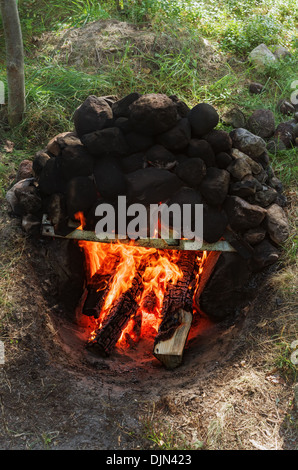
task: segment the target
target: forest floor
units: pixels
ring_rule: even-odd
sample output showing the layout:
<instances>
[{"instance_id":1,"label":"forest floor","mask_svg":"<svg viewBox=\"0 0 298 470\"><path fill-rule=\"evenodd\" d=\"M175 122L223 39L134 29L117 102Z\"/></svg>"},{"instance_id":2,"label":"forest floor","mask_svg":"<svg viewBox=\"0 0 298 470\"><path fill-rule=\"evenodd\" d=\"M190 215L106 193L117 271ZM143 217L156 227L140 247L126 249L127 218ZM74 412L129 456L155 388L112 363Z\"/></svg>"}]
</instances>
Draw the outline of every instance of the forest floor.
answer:
<instances>
[{"instance_id":1,"label":"forest floor","mask_svg":"<svg viewBox=\"0 0 298 470\"><path fill-rule=\"evenodd\" d=\"M12 154L1 150L2 191L0 219L0 265L1 269L0 338L5 344L5 364L0 367L0 449L120 449L293 450L298 448L297 425L294 391L297 371L290 360L292 343L297 337L297 271L290 248L285 248L286 254L279 265L266 270L260 278L256 296L234 319L206 328L188 342L182 366L173 371L166 371L153 356L150 342L131 354L121 351L104 360L95 359L85 351L80 329L72 320L73 311L67 311L61 300L55 266L50 260L51 242L26 236L22 230L18 219L9 216L4 192L13 182L19 160L30 157L31 148L41 149L68 119L64 116L58 127L50 114L46 116L37 113L38 107L31 104L30 118L19 132L28 135L31 125L31 147L18 142ZM34 52L29 54L32 61L51 56L51 67L56 66L62 85L72 72L67 68L67 76L62 79L61 67L75 67L79 73L88 65L86 72L91 78L90 89L99 87L103 94L124 94L129 89L150 89L157 92L161 71L155 59L164 49L177 56L177 44L165 35L159 42L154 32L126 24L123 30L117 21L104 22L87 25L84 32L81 28L54 33L46 33L35 40ZM201 83L201 92L210 100L208 82L218 83L212 88L219 107L223 112L229 95L220 97L221 92L230 93L238 71L239 95L248 79L237 60L213 50L210 43L202 41L200 45L201 66L207 70ZM109 64L114 63L114 83L118 67L126 68L125 58L129 57L129 81L105 93L111 83L108 70ZM285 188L289 202L288 213L294 226L296 200L296 192L293 181L289 181ZM287 156L281 161L275 160L276 166L287 178ZM234 59L233 71L230 76L228 90L221 84ZM258 102L246 99L243 108L254 109ZM39 119L48 123L41 132L37 130ZM96 82L99 63L101 68L101 86ZM35 77L36 95L42 75ZM142 85L143 75L148 76L146 87ZM77 101L85 91L79 90ZM188 102L197 99L193 94ZM185 89L183 99L190 91ZM58 106L56 120L60 111Z\"/></svg>"}]
</instances>

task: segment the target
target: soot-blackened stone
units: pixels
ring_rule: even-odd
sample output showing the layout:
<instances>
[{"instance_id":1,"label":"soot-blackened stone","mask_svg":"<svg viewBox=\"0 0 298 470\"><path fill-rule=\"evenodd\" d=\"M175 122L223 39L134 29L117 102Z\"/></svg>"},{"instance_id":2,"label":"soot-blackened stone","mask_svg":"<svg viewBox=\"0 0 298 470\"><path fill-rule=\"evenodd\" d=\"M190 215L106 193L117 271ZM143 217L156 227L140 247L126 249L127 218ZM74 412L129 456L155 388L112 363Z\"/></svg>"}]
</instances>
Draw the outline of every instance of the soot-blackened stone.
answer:
<instances>
[{"instance_id":1,"label":"soot-blackened stone","mask_svg":"<svg viewBox=\"0 0 298 470\"><path fill-rule=\"evenodd\" d=\"M227 216L225 212L214 207L204 204L203 213L203 236L204 240L208 243L214 243L218 241L223 235L226 228L228 224L228 220Z\"/></svg>"},{"instance_id":2,"label":"soot-blackened stone","mask_svg":"<svg viewBox=\"0 0 298 470\"><path fill-rule=\"evenodd\" d=\"M229 192L232 195L240 197L244 199L252 198L255 194L257 189L257 185L258 181L253 178L250 180L244 180L231 184Z\"/></svg>"},{"instance_id":3,"label":"soot-blackened stone","mask_svg":"<svg viewBox=\"0 0 298 470\"><path fill-rule=\"evenodd\" d=\"M148 135L157 135L165 132L175 126L178 117L177 108L174 102L164 94L148 94L141 97L130 106L130 119L135 131Z\"/></svg>"},{"instance_id":4,"label":"soot-blackened stone","mask_svg":"<svg viewBox=\"0 0 298 470\"><path fill-rule=\"evenodd\" d=\"M119 195L126 195L127 189L127 185L125 176L121 169L120 164L117 159L110 157L104 157L96 162L94 169L94 175L96 186L101 196L108 202L112 202L116 201Z\"/></svg>"},{"instance_id":5,"label":"soot-blackened stone","mask_svg":"<svg viewBox=\"0 0 298 470\"><path fill-rule=\"evenodd\" d=\"M46 212L49 218L49 219L54 227L58 227L66 223L66 219L67 215L66 210L66 200L65 195L56 193L49 197L46 202Z\"/></svg>"},{"instance_id":6,"label":"soot-blackened stone","mask_svg":"<svg viewBox=\"0 0 298 470\"><path fill-rule=\"evenodd\" d=\"M223 203L228 193L229 187L230 177L229 173L225 170L220 169L212 167L207 168L206 175L203 180L200 186L200 190L204 198L208 204L213 205L218 205Z\"/></svg>"},{"instance_id":7,"label":"soot-blackened stone","mask_svg":"<svg viewBox=\"0 0 298 470\"><path fill-rule=\"evenodd\" d=\"M183 205L187 204L191 206L191 226L189 227L193 232L195 229L195 221L196 213L195 206L201 204L202 204L202 198L200 192L192 188L183 187L177 191L167 202L167 206L169 207L173 204L177 204L181 210L181 215L183 212ZM173 222L174 222L172 213L170 213L170 226L173 226ZM182 219L181 222L181 232L183 237L183 230Z\"/></svg>"},{"instance_id":8,"label":"soot-blackened stone","mask_svg":"<svg viewBox=\"0 0 298 470\"><path fill-rule=\"evenodd\" d=\"M181 180L174 174L164 169L153 168L149 167L126 175L128 183L128 194L130 203L134 202L141 203L146 205L151 204L156 204L164 201L171 197L183 184Z\"/></svg>"},{"instance_id":9,"label":"soot-blackened stone","mask_svg":"<svg viewBox=\"0 0 298 470\"><path fill-rule=\"evenodd\" d=\"M188 146L187 153L190 158L198 158L202 159L205 163L206 167L215 166L215 155L213 150L211 146L206 140L198 139L191 139Z\"/></svg>"},{"instance_id":10,"label":"soot-blackened stone","mask_svg":"<svg viewBox=\"0 0 298 470\"><path fill-rule=\"evenodd\" d=\"M253 259L251 262L251 266L253 270L257 272L260 271L266 267L271 265L277 262L279 258L279 253L278 249L274 246L266 239L265 239L254 247L254 254Z\"/></svg>"},{"instance_id":11,"label":"soot-blackened stone","mask_svg":"<svg viewBox=\"0 0 298 470\"><path fill-rule=\"evenodd\" d=\"M112 157L120 157L124 156L128 154L128 146L125 139L124 135L120 129L115 127L111 127L88 134L87 134L82 137L82 141L88 150L91 155L99 159L109 156Z\"/></svg>"},{"instance_id":12,"label":"soot-blackened stone","mask_svg":"<svg viewBox=\"0 0 298 470\"><path fill-rule=\"evenodd\" d=\"M139 152L131 155L122 159L121 159L120 163L123 173L131 173L137 170L145 168L148 166L146 159L145 153L141 152Z\"/></svg>"},{"instance_id":13,"label":"soot-blackened stone","mask_svg":"<svg viewBox=\"0 0 298 470\"><path fill-rule=\"evenodd\" d=\"M192 108L188 115L188 118L190 122L192 130L195 135L199 137L204 135L208 133L216 127L219 121L219 116L216 110L210 105L206 103L200 103L193 108Z\"/></svg>"},{"instance_id":14,"label":"soot-blackened stone","mask_svg":"<svg viewBox=\"0 0 298 470\"><path fill-rule=\"evenodd\" d=\"M39 177L42 171L48 160L50 160L50 156L46 153L43 151L39 151L41 152L37 152L34 158L32 167L33 169L34 175L37 177Z\"/></svg>"},{"instance_id":15,"label":"soot-blackened stone","mask_svg":"<svg viewBox=\"0 0 298 470\"><path fill-rule=\"evenodd\" d=\"M252 205L243 199L237 196L228 196L225 201L224 206L223 206L226 213L227 213L228 219L232 229L236 231L245 231L251 228L258 227L264 219L266 215L267 211L263 208L256 205Z\"/></svg>"},{"instance_id":16,"label":"soot-blackened stone","mask_svg":"<svg viewBox=\"0 0 298 470\"><path fill-rule=\"evenodd\" d=\"M38 182L39 184L39 188L42 194L46 195L50 195L56 193L65 193L67 185L67 181L63 178L61 170L57 166L56 158L50 158L46 163L41 172L39 176Z\"/></svg>"},{"instance_id":17,"label":"soot-blackened stone","mask_svg":"<svg viewBox=\"0 0 298 470\"><path fill-rule=\"evenodd\" d=\"M108 124L109 120L113 120L113 113L111 108L107 102L104 99L91 95L76 110L74 114L74 123L76 131L78 136L81 137L86 134L89 134L97 130L101 130Z\"/></svg>"},{"instance_id":18,"label":"soot-blackened stone","mask_svg":"<svg viewBox=\"0 0 298 470\"><path fill-rule=\"evenodd\" d=\"M20 215L35 214L40 212L42 208L42 200L37 191L36 186L28 186L24 187L15 189L15 196L17 196L19 213Z\"/></svg>"},{"instance_id":19,"label":"soot-blackened stone","mask_svg":"<svg viewBox=\"0 0 298 470\"><path fill-rule=\"evenodd\" d=\"M222 253L220 256L213 273L206 285L199 299L196 300L203 312L216 321L220 321L229 316L234 314L236 308L241 306L246 301L249 294L245 287L249 279L251 273L246 261L237 253Z\"/></svg>"},{"instance_id":20,"label":"soot-blackened stone","mask_svg":"<svg viewBox=\"0 0 298 470\"><path fill-rule=\"evenodd\" d=\"M198 188L202 180L206 174L206 166L202 159L196 158L191 158L179 163L176 169L176 173L179 178L188 186L192 188Z\"/></svg>"},{"instance_id":21,"label":"soot-blackened stone","mask_svg":"<svg viewBox=\"0 0 298 470\"><path fill-rule=\"evenodd\" d=\"M134 132L130 132L126 134L125 138L129 149L129 153L136 153L144 151L148 149L152 146L153 146L154 142L151 136L147 136L143 134L144 135Z\"/></svg>"},{"instance_id":22,"label":"soot-blackened stone","mask_svg":"<svg viewBox=\"0 0 298 470\"><path fill-rule=\"evenodd\" d=\"M93 173L93 169L94 163L93 158L88 152L85 147L81 145L75 146L69 146L63 149L61 155L56 158L58 168L61 169L62 176L68 181L73 178L79 176L88 176Z\"/></svg>"},{"instance_id":23,"label":"soot-blackened stone","mask_svg":"<svg viewBox=\"0 0 298 470\"><path fill-rule=\"evenodd\" d=\"M226 132L222 130L213 130L207 134L204 138L211 146L215 154L217 154L221 152L229 152L232 148L232 140L229 134Z\"/></svg>"},{"instance_id":24,"label":"soot-blackened stone","mask_svg":"<svg viewBox=\"0 0 298 470\"><path fill-rule=\"evenodd\" d=\"M123 98L123 99L119 100L112 104L112 108L113 114L115 118L122 117L129 117L130 111L130 106L137 100L142 96L138 92L133 92Z\"/></svg>"},{"instance_id":25,"label":"soot-blackened stone","mask_svg":"<svg viewBox=\"0 0 298 470\"><path fill-rule=\"evenodd\" d=\"M92 179L88 177L81 176L73 179L68 183L66 194L66 200L67 214L72 219L77 212L83 212L88 211L96 199L97 193L94 183Z\"/></svg>"},{"instance_id":26,"label":"soot-blackened stone","mask_svg":"<svg viewBox=\"0 0 298 470\"><path fill-rule=\"evenodd\" d=\"M228 153L224 152L220 152L215 156L216 166L221 169L225 169L231 164L232 160L232 158Z\"/></svg>"},{"instance_id":27,"label":"soot-blackened stone","mask_svg":"<svg viewBox=\"0 0 298 470\"><path fill-rule=\"evenodd\" d=\"M175 95L168 96L175 104L177 108L178 113L181 118L187 117L187 116L190 111L190 109L186 103L181 100Z\"/></svg>"},{"instance_id":28,"label":"soot-blackened stone","mask_svg":"<svg viewBox=\"0 0 298 470\"><path fill-rule=\"evenodd\" d=\"M167 164L175 162L175 157L171 152L161 145L157 144L152 147L146 152L146 161L151 164L155 166L163 166Z\"/></svg>"},{"instance_id":29,"label":"soot-blackened stone","mask_svg":"<svg viewBox=\"0 0 298 470\"><path fill-rule=\"evenodd\" d=\"M183 118L178 122L176 126L166 132L162 134L157 137L157 142L162 145L166 148L173 151L177 151L186 148L191 138L191 129L190 124L187 118Z\"/></svg>"},{"instance_id":30,"label":"soot-blackened stone","mask_svg":"<svg viewBox=\"0 0 298 470\"><path fill-rule=\"evenodd\" d=\"M132 131L132 127L129 119L125 117L118 117L114 122L114 126L119 128L124 134L126 134Z\"/></svg>"}]
</instances>

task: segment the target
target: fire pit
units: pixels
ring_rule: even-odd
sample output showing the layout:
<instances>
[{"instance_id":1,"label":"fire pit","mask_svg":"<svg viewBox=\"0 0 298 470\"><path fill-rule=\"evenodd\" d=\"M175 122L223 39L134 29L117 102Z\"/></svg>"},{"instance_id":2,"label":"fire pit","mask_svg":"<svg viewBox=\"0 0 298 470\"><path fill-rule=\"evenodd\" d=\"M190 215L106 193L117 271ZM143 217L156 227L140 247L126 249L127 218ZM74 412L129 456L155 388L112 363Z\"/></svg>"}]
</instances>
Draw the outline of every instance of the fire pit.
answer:
<instances>
[{"instance_id":1,"label":"fire pit","mask_svg":"<svg viewBox=\"0 0 298 470\"><path fill-rule=\"evenodd\" d=\"M37 153L33 162L34 175L17 183L6 195L15 214L21 216L24 229L30 233L37 230L42 236L73 240L85 254L85 285L74 319L88 331L87 350L106 358L118 347L134 348L142 338L150 336L154 339L153 354L169 369L181 364L184 348L191 328L204 314L213 321L219 321L232 314L245 298L245 287L251 276L277 261L279 245L285 241L289 233L281 182L275 176L270 164L265 141L245 129L235 129L230 133L216 129L220 119L215 109L207 103L200 103L191 109L175 96L168 97L162 94L143 95L132 93L119 101L113 96L100 97L90 96L74 113L75 132L61 134L53 138L46 148ZM164 224L157 223L153 231L132 219L133 212L127 212L126 224L120 223L123 212L116 203L124 195L131 206L144 207L145 220L151 205L183 208L188 204L191 216L187 226L179 227L169 217L168 222L169 236L163 236ZM185 233L196 233L197 206L202 207L201 237L188 238ZM107 207L111 207L117 222L103 220ZM134 226L136 235L128 237L128 225ZM102 230L106 225L111 227L103 237Z\"/></svg>"}]
</instances>

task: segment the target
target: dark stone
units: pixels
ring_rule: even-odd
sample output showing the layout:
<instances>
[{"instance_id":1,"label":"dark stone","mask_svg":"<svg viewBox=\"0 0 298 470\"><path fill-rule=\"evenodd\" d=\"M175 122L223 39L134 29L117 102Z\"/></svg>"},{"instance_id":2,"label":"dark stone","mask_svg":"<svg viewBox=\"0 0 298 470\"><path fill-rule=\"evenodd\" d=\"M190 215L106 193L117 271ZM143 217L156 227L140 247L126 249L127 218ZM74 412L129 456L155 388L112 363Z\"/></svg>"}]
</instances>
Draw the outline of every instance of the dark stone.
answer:
<instances>
[{"instance_id":1,"label":"dark stone","mask_svg":"<svg viewBox=\"0 0 298 470\"><path fill-rule=\"evenodd\" d=\"M91 156L83 145L78 145L74 146L68 146L62 150L62 154L56 158L57 168L61 170L61 174L66 181L68 181L78 176L90 176L93 172L93 168L94 164L93 157Z\"/></svg>"},{"instance_id":2,"label":"dark stone","mask_svg":"<svg viewBox=\"0 0 298 470\"><path fill-rule=\"evenodd\" d=\"M251 228L253 228L261 224L265 217L267 213L265 209L260 207L256 205L252 205L243 199L237 196L228 196L225 201L223 207L228 217L229 223L232 229L236 231L245 231Z\"/></svg>"},{"instance_id":3,"label":"dark stone","mask_svg":"<svg viewBox=\"0 0 298 470\"><path fill-rule=\"evenodd\" d=\"M190 109L186 103L181 100L175 95L168 96L175 104L177 108L177 111L180 117L182 118L187 117L187 116L190 111Z\"/></svg>"},{"instance_id":4,"label":"dark stone","mask_svg":"<svg viewBox=\"0 0 298 470\"><path fill-rule=\"evenodd\" d=\"M130 112L130 106L142 96L138 92L133 92L126 96L122 99L115 102L112 106L113 114L115 118L122 117L127 117L128 119Z\"/></svg>"},{"instance_id":5,"label":"dark stone","mask_svg":"<svg viewBox=\"0 0 298 470\"><path fill-rule=\"evenodd\" d=\"M281 113L285 115L291 115L295 113L295 108L291 102L285 99L280 99L277 105L277 110Z\"/></svg>"},{"instance_id":6,"label":"dark stone","mask_svg":"<svg viewBox=\"0 0 298 470\"><path fill-rule=\"evenodd\" d=\"M37 152L34 158L33 163L33 172L36 177L39 177L43 169L47 162L50 158L50 156L46 153L43 151L39 151L41 152Z\"/></svg>"},{"instance_id":7,"label":"dark stone","mask_svg":"<svg viewBox=\"0 0 298 470\"><path fill-rule=\"evenodd\" d=\"M228 193L229 187L230 177L229 173L225 170L220 169L212 167L207 168L206 175L201 183L200 190L204 198L208 204L213 205L219 205L223 203Z\"/></svg>"},{"instance_id":8,"label":"dark stone","mask_svg":"<svg viewBox=\"0 0 298 470\"><path fill-rule=\"evenodd\" d=\"M222 120L224 124L232 126L234 128L244 128L246 125L246 120L245 116L241 110L237 108L232 108L232 109L228 111L222 116Z\"/></svg>"},{"instance_id":9,"label":"dark stone","mask_svg":"<svg viewBox=\"0 0 298 470\"><path fill-rule=\"evenodd\" d=\"M270 205L276 201L278 193L275 189L269 187L264 185L262 190L257 192L254 197L254 203L259 205L264 208L268 207Z\"/></svg>"},{"instance_id":10,"label":"dark stone","mask_svg":"<svg viewBox=\"0 0 298 470\"><path fill-rule=\"evenodd\" d=\"M189 122L187 118L183 118L178 122L176 126L164 133L159 135L157 138L157 142L162 145L166 148L173 151L177 151L186 148L191 138L191 130Z\"/></svg>"},{"instance_id":11,"label":"dark stone","mask_svg":"<svg viewBox=\"0 0 298 470\"><path fill-rule=\"evenodd\" d=\"M252 246L253 246L263 241L266 235L266 231L264 228L260 227L256 227L256 228L249 229L248 231L243 234L243 237L244 241L248 243Z\"/></svg>"},{"instance_id":12,"label":"dark stone","mask_svg":"<svg viewBox=\"0 0 298 470\"><path fill-rule=\"evenodd\" d=\"M246 158L239 158L235 160L227 167L227 170L233 177L234 178L241 181L244 177L252 174L252 170L250 165Z\"/></svg>"},{"instance_id":13,"label":"dark stone","mask_svg":"<svg viewBox=\"0 0 298 470\"><path fill-rule=\"evenodd\" d=\"M142 152L150 148L154 143L154 142L151 136L147 136L143 134L139 134L135 132L130 132L125 135L125 137L126 141L129 148L129 153L135 153Z\"/></svg>"},{"instance_id":14,"label":"dark stone","mask_svg":"<svg viewBox=\"0 0 298 470\"><path fill-rule=\"evenodd\" d=\"M46 207L46 212L51 222L54 227L58 227L61 225L65 224L65 219L67 214L66 211L66 204L65 195L61 194L54 194L48 199Z\"/></svg>"},{"instance_id":15,"label":"dark stone","mask_svg":"<svg viewBox=\"0 0 298 470\"><path fill-rule=\"evenodd\" d=\"M228 224L228 220L227 216L224 211L208 205L204 203L203 214L203 237L205 242L210 243L214 243L218 241L223 235Z\"/></svg>"},{"instance_id":16,"label":"dark stone","mask_svg":"<svg viewBox=\"0 0 298 470\"><path fill-rule=\"evenodd\" d=\"M280 141L281 140L285 146L287 148L291 148L291 147L294 143L294 135L293 128L290 123L286 122L283 122L278 125L276 129L274 134L274 138Z\"/></svg>"},{"instance_id":17,"label":"dark stone","mask_svg":"<svg viewBox=\"0 0 298 470\"><path fill-rule=\"evenodd\" d=\"M72 219L77 212L83 212L88 211L96 199L97 195L96 189L93 181L89 177L82 176L72 179L68 184L66 194L66 200L67 214Z\"/></svg>"},{"instance_id":18,"label":"dark stone","mask_svg":"<svg viewBox=\"0 0 298 470\"><path fill-rule=\"evenodd\" d=\"M266 144L264 140L260 137L253 134L247 129L239 128L229 132L233 142L233 147L240 150L240 151L254 159L255 158L260 156L266 149Z\"/></svg>"},{"instance_id":19,"label":"dark stone","mask_svg":"<svg viewBox=\"0 0 298 470\"><path fill-rule=\"evenodd\" d=\"M216 110L210 105L206 103L200 103L193 108L192 108L188 115L188 118L191 125L192 130L195 135L199 137L204 135L208 133L217 126L219 120L219 116Z\"/></svg>"},{"instance_id":20,"label":"dark stone","mask_svg":"<svg viewBox=\"0 0 298 470\"><path fill-rule=\"evenodd\" d=\"M272 111L267 109L259 109L254 111L248 119L247 123L247 127L252 133L265 139L270 137L274 134L275 128L275 119L274 115Z\"/></svg>"},{"instance_id":21,"label":"dark stone","mask_svg":"<svg viewBox=\"0 0 298 470\"><path fill-rule=\"evenodd\" d=\"M164 147L158 144L150 148L146 153L146 161L151 164L155 166L161 166L166 165L166 164L175 162L175 156L168 150Z\"/></svg>"},{"instance_id":22,"label":"dark stone","mask_svg":"<svg viewBox=\"0 0 298 470\"><path fill-rule=\"evenodd\" d=\"M25 179L30 178L33 176L33 162L30 160L23 160L20 164L18 168L18 171L16 177L16 181L20 181Z\"/></svg>"},{"instance_id":23,"label":"dark stone","mask_svg":"<svg viewBox=\"0 0 298 470\"><path fill-rule=\"evenodd\" d=\"M59 134L56 138L56 141L62 151L64 149L67 147L76 147L81 146L83 145L81 141L77 136L75 133L68 133L60 135Z\"/></svg>"},{"instance_id":24,"label":"dark stone","mask_svg":"<svg viewBox=\"0 0 298 470\"><path fill-rule=\"evenodd\" d=\"M205 163L206 167L215 166L215 156L213 150L211 146L206 140L198 139L191 139L188 146L187 153L190 158L198 158L202 159Z\"/></svg>"},{"instance_id":25,"label":"dark stone","mask_svg":"<svg viewBox=\"0 0 298 470\"><path fill-rule=\"evenodd\" d=\"M18 202L19 215L35 214L40 212L42 208L42 202L41 198L38 193L36 187L32 185L20 188L15 190L15 194L17 198Z\"/></svg>"},{"instance_id":26,"label":"dark stone","mask_svg":"<svg viewBox=\"0 0 298 470\"><path fill-rule=\"evenodd\" d=\"M221 169L227 169L227 168L232 161L232 158L228 153L224 152L220 152L215 156L216 166Z\"/></svg>"},{"instance_id":27,"label":"dark stone","mask_svg":"<svg viewBox=\"0 0 298 470\"><path fill-rule=\"evenodd\" d=\"M171 197L183 184L181 180L174 174L164 169L150 168L145 168L126 175L128 183L128 193L130 202L134 202L141 203L146 205L151 204L156 204L164 201Z\"/></svg>"},{"instance_id":28,"label":"dark stone","mask_svg":"<svg viewBox=\"0 0 298 470\"><path fill-rule=\"evenodd\" d=\"M256 82L252 82L251 84L250 82L249 89L250 93L254 94L258 94L262 93L264 89L264 85L261 84Z\"/></svg>"},{"instance_id":29,"label":"dark stone","mask_svg":"<svg viewBox=\"0 0 298 470\"><path fill-rule=\"evenodd\" d=\"M166 200L168 206L171 206L173 204L178 204L182 212L183 210L183 205L187 204L191 205L191 226L187 228L190 228L193 232L195 229L195 206L202 203L202 198L200 192L192 188L183 187L177 191L167 202ZM184 236L183 229L182 220L181 222L181 231L182 237ZM173 218L174 217L170 216L170 227L173 223Z\"/></svg>"},{"instance_id":30,"label":"dark stone","mask_svg":"<svg viewBox=\"0 0 298 470\"><path fill-rule=\"evenodd\" d=\"M254 253L253 258L251 262L251 268L256 272L260 271L266 267L271 265L277 262L279 258L279 253L277 249L265 238L261 243L257 244L254 248Z\"/></svg>"},{"instance_id":31,"label":"dark stone","mask_svg":"<svg viewBox=\"0 0 298 470\"><path fill-rule=\"evenodd\" d=\"M40 234L40 230L41 222L40 217L32 214L28 214L22 217L22 227L25 232L32 237L33 236L39 236Z\"/></svg>"},{"instance_id":32,"label":"dark stone","mask_svg":"<svg viewBox=\"0 0 298 470\"><path fill-rule=\"evenodd\" d=\"M60 154L61 150L61 148L58 142L58 139L62 139L67 136L73 136L76 138L77 138L76 134L72 132L65 132L57 135L50 140L46 148L46 153L47 153L51 156L56 157Z\"/></svg>"},{"instance_id":33,"label":"dark stone","mask_svg":"<svg viewBox=\"0 0 298 470\"><path fill-rule=\"evenodd\" d=\"M99 98L95 96L91 95L77 108L74 114L74 123L77 134L80 138L84 135L103 129L107 125L109 121L113 119L113 113L111 108L105 99Z\"/></svg>"},{"instance_id":34,"label":"dark stone","mask_svg":"<svg viewBox=\"0 0 298 470\"><path fill-rule=\"evenodd\" d=\"M127 185L124 173L122 172L120 164L115 158L110 157L106 157L97 161L94 168L94 175L96 186L100 194L106 202L112 202L116 201L119 195L126 195L127 189Z\"/></svg>"},{"instance_id":35,"label":"dark stone","mask_svg":"<svg viewBox=\"0 0 298 470\"><path fill-rule=\"evenodd\" d=\"M176 169L176 173L179 178L189 187L198 189L199 185L206 174L206 166L202 159L196 158L191 158L179 163Z\"/></svg>"},{"instance_id":36,"label":"dark stone","mask_svg":"<svg viewBox=\"0 0 298 470\"><path fill-rule=\"evenodd\" d=\"M277 204L272 204L267 210L265 222L266 228L272 241L278 245L284 243L287 239L290 233L289 223L286 215L283 209Z\"/></svg>"},{"instance_id":37,"label":"dark stone","mask_svg":"<svg viewBox=\"0 0 298 470\"><path fill-rule=\"evenodd\" d=\"M246 300L247 296L245 287L249 279L251 273L245 260L238 253L222 253L220 256L213 273L207 283L200 297L196 299L196 304L200 306L201 310L211 318L216 321L220 321L234 314L236 309L243 305Z\"/></svg>"},{"instance_id":38,"label":"dark stone","mask_svg":"<svg viewBox=\"0 0 298 470\"><path fill-rule=\"evenodd\" d=\"M45 195L50 195L56 193L65 193L67 185L67 183L63 177L61 171L57 166L56 158L50 158L46 163L41 172L38 180L40 192Z\"/></svg>"},{"instance_id":39,"label":"dark stone","mask_svg":"<svg viewBox=\"0 0 298 470\"><path fill-rule=\"evenodd\" d=\"M232 140L229 134L226 132L222 130L214 130L205 135L204 138L211 146L215 154L217 154L221 152L229 152L232 148Z\"/></svg>"},{"instance_id":40,"label":"dark stone","mask_svg":"<svg viewBox=\"0 0 298 470\"><path fill-rule=\"evenodd\" d=\"M246 199L254 196L256 192L257 186L257 180L253 179L251 180L245 180L241 181L231 184L229 192L230 195L232 195L240 197L244 199Z\"/></svg>"},{"instance_id":41,"label":"dark stone","mask_svg":"<svg viewBox=\"0 0 298 470\"><path fill-rule=\"evenodd\" d=\"M124 117L120 117L116 119L114 123L114 126L118 128L125 134L126 134L132 131L132 126L129 119Z\"/></svg>"},{"instance_id":42,"label":"dark stone","mask_svg":"<svg viewBox=\"0 0 298 470\"><path fill-rule=\"evenodd\" d=\"M139 152L141 153L136 153L122 159L120 163L123 173L130 173L135 171L141 169L145 168L147 165L145 153Z\"/></svg>"},{"instance_id":43,"label":"dark stone","mask_svg":"<svg viewBox=\"0 0 298 470\"><path fill-rule=\"evenodd\" d=\"M99 159L109 156L112 157L122 157L128 154L128 147L124 135L120 129L115 127L112 127L101 130L96 131L92 133L84 135L82 138L82 142L86 147L91 155Z\"/></svg>"},{"instance_id":44,"label":"dark stone","mask_svg":"<svg viewBox=\"0 0 298 470\"><path fill-rule=\"evenodd\" d=\"M155 135L164 133L176 125L178 116L177 112L177 108L174 102L164 94L148 94L141 97L130 106L130 118L132 125L136 132L139 132L148 135Z\"/></svg>"}]
</instances>

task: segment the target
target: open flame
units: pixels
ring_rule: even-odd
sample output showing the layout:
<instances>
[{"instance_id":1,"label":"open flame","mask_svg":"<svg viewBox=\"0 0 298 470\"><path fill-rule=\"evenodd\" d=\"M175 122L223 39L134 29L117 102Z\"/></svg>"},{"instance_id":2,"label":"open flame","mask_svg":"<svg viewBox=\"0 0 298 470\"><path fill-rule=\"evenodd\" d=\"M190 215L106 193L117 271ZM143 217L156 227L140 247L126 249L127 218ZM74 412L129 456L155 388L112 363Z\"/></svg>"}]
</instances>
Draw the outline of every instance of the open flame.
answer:
<instances>
[{"instance_id":1,"label":"open flame","mask_svg":"<svg viewBox=\"0 0 298 470\"><path fill-rule=\"evenodd\" d=\"M87 283L91 280L94 275L99 272L103 275L113 274L99 318L87 317L92 331L89 338L90 342L94 339L98 330L102 327L104 321L108 316L114 302L131 287L134 278L139 268L143 265L143 274L142 278L143 286L142 294L136 300L139 306L137 313L130 319L117 342L116 347L124 348L136 342L142 338L155 336L162 320L161 313L165 294L170 283L174 286L183 274L177 264L179 253L171 250L158 250L154 248L146 248L135 246L132 241L131 245L116 243L101 243L79 240L78 242L85 255ZM200 268L198 272L198 276L202 274L204 262L208 254L204 251L202 256L198 253L198 261ZM77 213L75 217L81 223L77 230L83 230L85 223L83 213ZM148 305L148 298L154 299L153 304ZM108 286L99 286L98 289L102 289Z\"/></svg>"}]
</instances>

